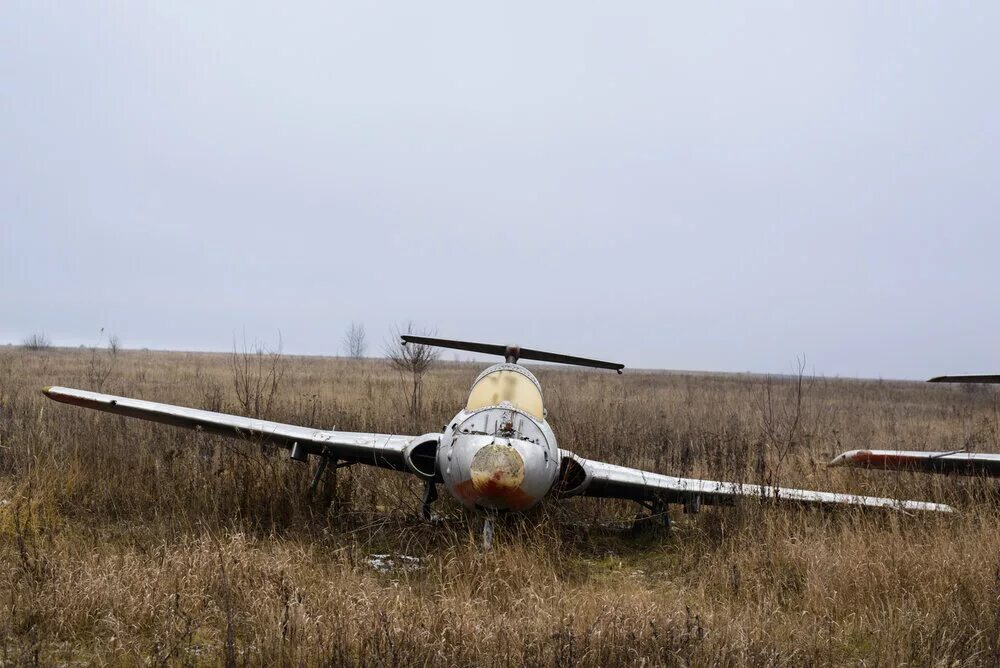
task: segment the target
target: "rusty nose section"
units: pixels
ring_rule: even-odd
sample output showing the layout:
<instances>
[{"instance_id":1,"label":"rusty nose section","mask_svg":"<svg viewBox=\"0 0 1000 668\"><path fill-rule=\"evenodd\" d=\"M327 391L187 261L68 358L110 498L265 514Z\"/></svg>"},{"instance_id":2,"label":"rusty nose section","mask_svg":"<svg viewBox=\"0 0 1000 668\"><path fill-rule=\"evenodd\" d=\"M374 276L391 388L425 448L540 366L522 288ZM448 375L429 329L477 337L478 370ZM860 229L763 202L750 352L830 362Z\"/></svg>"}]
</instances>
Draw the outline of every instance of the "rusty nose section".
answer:
<instances>
[{"instance_id":1,"label":"rusty nose section","mask_svg":"<svg viewBox=\"0 0 1000 668\"><path fill-rule=\"evenodd\" d=\"M516 494L525 476L524 460L512 446L493 443L479 449L473 457L470 467L471 478L474 489L483 496L498 499L507 499Z\"/></svg>"}]
</instances>

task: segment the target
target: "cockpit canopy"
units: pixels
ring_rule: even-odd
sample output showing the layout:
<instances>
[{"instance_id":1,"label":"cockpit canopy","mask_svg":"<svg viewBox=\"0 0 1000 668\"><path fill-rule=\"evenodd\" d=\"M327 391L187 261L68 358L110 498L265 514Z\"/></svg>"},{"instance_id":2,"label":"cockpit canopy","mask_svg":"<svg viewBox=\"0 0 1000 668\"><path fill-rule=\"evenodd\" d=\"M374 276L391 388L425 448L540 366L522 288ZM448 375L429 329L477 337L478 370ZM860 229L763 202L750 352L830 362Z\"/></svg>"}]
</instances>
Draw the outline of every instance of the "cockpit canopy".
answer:
<instances>
[{"instance_id":1,"label":"cockpit canopy","mask_svg":"<svg viewBox=\"0 0 1000 668\"><path fill-rule=\"evenodd\" d=\"M493 366L483 372L473 385L467 405L466 410L473 411L492 406L496 406L505 400L515 407L541 420L545 419L541 391L538 382L531 373L519 365L506 363Z\"/></svg>"}]
</instances>

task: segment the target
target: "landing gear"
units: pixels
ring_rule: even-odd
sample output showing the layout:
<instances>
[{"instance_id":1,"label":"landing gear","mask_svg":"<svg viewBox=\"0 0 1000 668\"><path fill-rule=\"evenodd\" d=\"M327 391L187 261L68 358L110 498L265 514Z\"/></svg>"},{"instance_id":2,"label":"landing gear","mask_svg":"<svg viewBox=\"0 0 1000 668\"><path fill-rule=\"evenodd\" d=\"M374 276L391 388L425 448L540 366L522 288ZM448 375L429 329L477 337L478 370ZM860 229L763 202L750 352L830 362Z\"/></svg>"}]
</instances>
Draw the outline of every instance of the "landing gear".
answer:
<instances>
[{"instance_id":1,"label":"landing gear","mask_svg":"<svg viewBox=\"0 0 1000 668\"><path fill-rule=\"evenodd\" d=\"M311 500L313 498L321 480L329 464L329 457L325 455L322 455L309 487L308 496ZM333 463L336 469L336 462Z\"/></svg>"},{"instance_id":2,"label":"landing gear","mask_svg":"<svg viewBox=\"0 0 1000 668\"><path fill-rule=\"evenodd\" d=\"M317 491L323 482L323 492L320 500L323 508L328 507L336 494L337 482L336 470L352 465L354 462L339 460L324 453L320 455L320 460L308 489L308 498L313 501Z\"/></svg>"},{"instance_id":3,"label":"landing gear","mask_svg":"<svg viewBox=\"0 0 1000 668\"><path fill-rule=\"evenodd\" d=\"M425 488L422 500L421 515L424 520L431 520L431 504L439 497L436 488L436 483L432 480L428 480L425 485Z\"/></svg>"},{"instance_id":4,"label":"landing gear","mask_svg":"<svg viewBox=\"0 0 1000 668\"><path fill-rule=\"evenodd\" d=\"M701 512L702 496L694 496L684 501L684 514L697 514Z\"/></svg>"},{"instance_id":5,"label":"landing gear","mask_svg":"<svg viewBox=\"0 0 1000 668\"><path fill-rule=\"evenodd\" d=\"M667 536L671 535L672 529L672 522L668 510L668 505L662 498L656 497L648 501L637 501L640 505L648 510L649 514L638 514L633 523L632 529L634 534L640 534L655 530L663 530Z\"/></svg>"},{"instance_id":6,"label":"landing gear","mask_svg":"<svg viewBox=\"0 0 1000 668\"><path fill-rule=\"evenodd\" d=\"M494 532L493 515L487 514L484 518L482 541L484 551L488 551L492 550L493 544Z\"/></svg>"}]
</instances>

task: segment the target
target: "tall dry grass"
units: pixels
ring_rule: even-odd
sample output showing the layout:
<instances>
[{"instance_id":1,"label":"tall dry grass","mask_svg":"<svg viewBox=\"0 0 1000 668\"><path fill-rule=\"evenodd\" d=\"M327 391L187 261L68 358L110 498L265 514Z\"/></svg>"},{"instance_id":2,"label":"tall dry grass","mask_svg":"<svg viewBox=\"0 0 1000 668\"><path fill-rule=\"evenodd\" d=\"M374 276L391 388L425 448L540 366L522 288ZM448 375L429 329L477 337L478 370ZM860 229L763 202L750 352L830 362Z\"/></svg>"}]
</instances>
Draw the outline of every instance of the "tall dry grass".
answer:
<instances>
[{"instance_id":1,"label":"tall dry grass","mask_svg":"<svg viewBox=\"0 0 1000 668\"><path fill-rule=\"evenodd\" d=\"M817 380L807 387L798 413L794 382L742 376L630 372L622 375L539 368L550 417L562 446L586 456L666 472L943 501L963 511L950 517L847 510L834 512L744 504L677 518L674 535L632 535L624 527L637 509L626 503L584 499L549 503L531 514L501 521L493 552L478 549L479 520L445 499L435 506L441 518L429 524L418 519L420 484L403 475L356 466L341 470L321 502L305 497L312 470L258 446L51 403L38 390L48 384L87 387L88 351L0 349L0 661L7 663L325 664L398 665L609 665L996 664L1000 657L1000 539L996 483L986 480L828 470L825 463L840 450L860 447L975 448L999 450L997 396L993 391L873 381ZM381 361L287 357L282 393L270 410L272 419L327 428L410 432L413 420L397 373ZM225 411L237 410L230 361L225 355L121 351L103 391ZM442 363L425 378L422 432L440 428L461 405L478 366ZM399 566L382 573L371 564L372 554L388 554ZM420 559L414 568L400 567L402 554Z\"/></svg>"}]
</instances>

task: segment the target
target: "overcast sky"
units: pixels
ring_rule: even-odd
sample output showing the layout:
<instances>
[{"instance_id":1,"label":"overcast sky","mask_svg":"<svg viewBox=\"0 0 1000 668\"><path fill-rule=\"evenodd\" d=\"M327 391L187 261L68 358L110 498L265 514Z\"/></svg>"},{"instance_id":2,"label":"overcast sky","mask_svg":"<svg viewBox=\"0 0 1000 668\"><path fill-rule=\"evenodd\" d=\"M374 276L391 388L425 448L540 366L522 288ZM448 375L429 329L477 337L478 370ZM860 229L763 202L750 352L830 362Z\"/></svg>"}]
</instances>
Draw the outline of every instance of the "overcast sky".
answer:
<instances>
[{"instance_id":1,"label":"overcast sky","mask_svg":"<svg viewBox=\"0 0 1000 668\"><path fill-rule=\"evenodd\" d=\"M610 359L641 367L787 372L798 355L825 375L916 378L947 372L1000 372L1000 85L1000 4L918 3L611 3L327 2L270 8L243 2L8 2L0 3L0 343L41 330L58 345L95 344L101 327L118 334L126 347L227 350L236 335L273 341L280 329L286 352L337 354L348 323L362 321L377 344L395 322L413 320L443 336L521 345Z\"/></svg>"}]
</instances>

